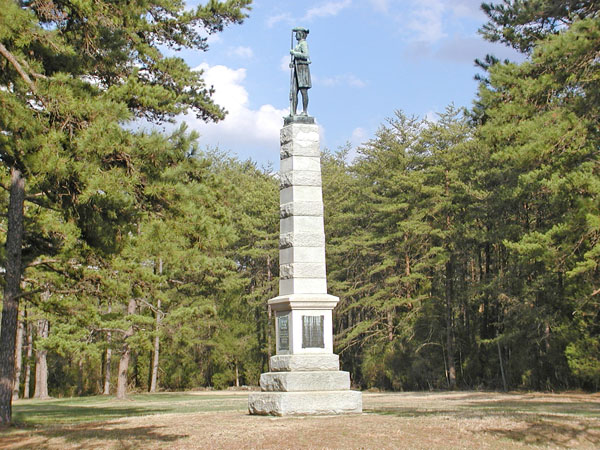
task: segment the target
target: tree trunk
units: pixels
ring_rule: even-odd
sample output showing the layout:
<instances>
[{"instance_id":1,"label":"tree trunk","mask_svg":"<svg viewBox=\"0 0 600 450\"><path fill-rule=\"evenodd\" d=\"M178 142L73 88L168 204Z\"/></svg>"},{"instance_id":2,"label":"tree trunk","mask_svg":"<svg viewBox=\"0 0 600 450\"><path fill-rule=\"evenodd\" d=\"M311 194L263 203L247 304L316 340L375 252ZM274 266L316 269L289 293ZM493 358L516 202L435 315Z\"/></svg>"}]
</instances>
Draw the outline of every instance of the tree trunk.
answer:
<instances>
[{"instance_id":1,"label":"tree trunk","mask_svg":"<svg viewBox=\"0 0 600 450\"><path fill-rule=\"evenodd\" d=\"M12 419L12 400L15 370L15 348L17 328L18 300L20 293L20 287L22 268L21 260L22 252L24 204L25 192L25 179L19 170L13 167L11 171L11 184L9 200L6 242L5 279L2 315L0 329L0 425L5 425L10 423Z\"/></svg>"},{"instance_id":2,"label":"tree trunk","mask_svg":"<svg viewBox=\"0 0 600 450\"><path fill-rule=\"evenodd\" d=\"M47 355L47 350L43 349L39 349L35 351L36 366L35 369L35 385L34 398L39 399L45 399L49 398L48 391L48 378ZM37 329L38 343L42 340L48 338L49 332L49 322L45 319L38 320Z\"/></svg>"},{"instance_id":3,"label":"tree trunk","mask_svg":"<svg viewBox=\"0 0 600 450\"><path fill-rule=\"evenodd\" d=\"M481 332L482 338L487 339L493 337L490 331L491 327L490 322L491 322L491 318L489 300L489 294L484 292L483 301L483 313L482 330ZM484 280L484 285L488 284L491 278L491 248L489 243L485 243L484 253L485 259L482 279Z\"/></svg>"},{"instance_id":4,"label":"tree trunk","mask_svg":"<svg viewBox=\"0 0 600 450\"><path fill-rule=\"evenodd\" d=\"M148 353L148 367L147 380L148 392L152 392L150 390L152 386L152 379L153 361L154 357L153 356L154 354L152 349Z\"/></svg>"},{"instance_id":5,"label":"tree trunk","mask_svg":"<svg viewBox=\"0 0 600 450\"><path fill-rule=\"evenodd\" d=\"M117 399L123 399L126 397L127 383L127 376L131 354L131 350L127 339L134 334L133 326L130 326L124 334L124 342L118 369L117 388ZM135 299L130 299L127 312L128 316L133 315L136 309L136 303Z\"/></svg>"},{"instance_id":6,"label":"tree trunk","mask_svg":"<svg viewBox=\"0 0 600 450\"><path fill-rule=\"evenodd\" d=\"M111 368L111 364L112 350L109 346L105 352L105 359L103 391L103 395L110 395L110 388ZM111 337L110 333L107 333L108 345L110 345L110 341Z\"/></svg>"},{"instance_id":7,"label":"tree trunk","mask_svg":"<svg viewBox=\"0 0 600 450\"><path fill-rule=\"evenodd\" d=\"M507 390L507 385L505 373L504 369L502 356L500 343L498 339L496 341L499 361L503 386L503 391L506 392Z\"/></svg>"},{"instance_id":8,"label":"tree trunk","mask_svg":"<svg viewBox=\"0 0 600 450\"><path fill-rule=\"evenodd\" d=\"M454 291L453 281L454 279L454 272L453 257L451 248L448 244L447 248L450 253L450 257L446 264L445 294L446 300L446 338L448 383L450 389L455 389L456 385L456 375L455 360L453 340L453 315L452 310ZM449 172L446 168L445 173L445 190L446 198L450 200L450 183ZM446 215L446 230L450 234L452 219L451 215Z\"/></svg>"},{"instance_id":9,"label":"tree trunk","mask_svg":"<svg viewBox=\"0 0 600 450\"><path fill-rule=\"evenodd\" d=\"M456 385L456 371L454 357L453 332L452 307L453 287L453 267L452 256L446 264L446 284L445 288L446 304L446 348L448 371L448 381L450 389L455 389Z\"/></svg>"},{"instance_id":10,"label":"tree trunk","mask_svg":"<svg viewBox=\"0 0 600 450\"><path fill-rule=\"evenodd\" d=\"M150 387L150 392L157 392L157 380L159 365L159 359L160 343L159 334L161 319L161 301L158 297L156 308L157 309L155 319L155 332L153 353L152 366L151 380ZM158 271L159 275L163 275L163 261L160 257L158 263Z\"/></svg>"},{"instance_id":11,"label":"tree trunk","mask_svg":"<svg viewBox=\"0 0 600 450\"><path fill-rule=\"evenodd\" d=\"M150 388L150 392L156 392L157 388L157 378L159 366L159 356L160 344L159 333L161 318L160 307L161 309L161 301L159 298L157 301L157 309L155 323L155 331L153 355L152 366L152 374Z\"/></svg>"},{"instance_id":12,"label":"tree trunk","mask_svg":"<svg viewBox=\"0 0 600 450\"><path fill-rule=\"evenodd\" d=\"M82 396L84 391L84 363L83 356L81 356L78 362L78 368L77 389L77 394L78 396Z\"/></svg>"},{"instance_id":13,"label":"tree trunk","mask_svg":"<svg viewBox=\"0 0 600 450\"><path fill-rule=\"evenodd\" d=\"M386 313L386 318L387 338L388 342L393 342L394 338L394 312L392 309L388 309Z\"/></svg>"},{"instance_id":14,"label":"tree trunk","mask_svg":"<svg viewBox=\"0 0 600 450\"><path fill-rule=\"evenodd\" d=\"M13 401L19 399L20 387L20 383L22 368L22 364L23 360L22 355L23 346L24 330L24 326L23 315L21 311L19 311L18 316L17 333L16 337L15 356L15 371L14 380L13 397Z\"/></svg>"},{"instance_id":15,"label":"tree trunk","mask_svg":"<svg viewBox=\"0 0 600 450\"><path fill-rule=\"evenodd\" d=\"M237 361L233 364L235 364L235 386L238 387L240 386L239 379L239 369Z\"/></svg>"},{"instance_id":16,"label":"tree trunk","mask_svg":"<svg viewBox=\"0 0 600 450\"><path fill-rule=\"evenodd\" d=\"M132 352L131 357L130 364L133 364L133 385L136 389L140 386L139 373L139 366L138 353L136 352Z\"/></svg>"},{"instance_id":17,"label":"tree trunk","mask_svg":"<svg viewBox=\"0 0 600 450\"><path fill-rule=\"evenodd\" d=\"M107 332L106 338L107 346L105 353L104 380L103 391L103 395L110 395L111 364L112 350L110 346L111 344L112 336L111 332ZM112 306L110 302L108 305L108 313L112 313Z\"/></svg>"},{"instance_id":18,"label":"tree trunk","mask_svg":"<svg viewBox=\"0 0 600 450\"><path fill-rule=\"evenodd\" d=\"M27 347L25 368L23 398L28 399L30 395L31 365L33 352L33 327L28 321L27 323L26 329L27 333ZM27 317L27 310L25 310L25 317Z\"/></svg>"}]
</instances>

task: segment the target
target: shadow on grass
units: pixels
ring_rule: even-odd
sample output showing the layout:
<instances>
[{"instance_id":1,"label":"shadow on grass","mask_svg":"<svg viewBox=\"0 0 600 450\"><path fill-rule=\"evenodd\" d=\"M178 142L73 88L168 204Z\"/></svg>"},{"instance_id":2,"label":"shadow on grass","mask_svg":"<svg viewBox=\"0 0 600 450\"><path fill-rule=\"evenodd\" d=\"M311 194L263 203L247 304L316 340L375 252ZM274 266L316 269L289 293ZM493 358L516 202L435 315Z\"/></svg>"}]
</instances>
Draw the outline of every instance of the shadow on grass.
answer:
<instances>
[{"instance_id":1,"label":"shadow on grass","mask_svg":"<svg viewBox=\"0 0 600 450\"><path fill-rule=\"evenodd\" d=\"M414 416L449 415L467 418L493 414L497 414L505 416L536 415L542 416L547 415L557 415L595 418L600 418L600 402L596 401L579 402L575 401L532 401L528 399L503 399L491 401L469 401L465 397L454 400L443 399L446 406L422 408L412 406L402 406L402 401L398 401L398 406L388 406L376 407L365 410L372 413L397 415L401 417Z\"/></svg>"},{"instance_id":2,"label":"shadow on grass","mask_svg":"<svg viewBox=\"0 0 600 450\"><path fill-rule=\"evenodd\" d=\"M187 438L188 434L175 434L161 433L161 426L147 426L116 428L114 422L105 422L101 424L82 424L68 428L64 427L53 429L39 430L36 434L42 441L36 440L34 448L56 448L56 445L50 445L49 440L53 438L62 438L67 443L76 445L82 443L87 448L98 446L102 447L110 443L117 444L120 449L134 449L141 448L146 444L153 443L173 443L181 439ZM24 436L9 436L2 439L2 445L15 449L31 448L31 443L22 444Z\"/></svg>"},{"instance_id":3,"label":"shadow on grass","mask_svg":"<svg viewBox=\"0 0 600 450\"><path fill-rule=\"evenodd\" d=\"M13 407L13 418L18 428L26 427L101 421L125 417L171 413L188 413L239 410L245 409L248 396L200 396L181 393L161 393L159 394L133 394L126 400L117 400L113 398L100 396L49 400L45 401L19 401Z\"/></svg>"},{"instance_id":4,"label":"shadow on grass","mask_svg":"<svg viewBox=\"0 0 600 450\"><path fill-rule=\"evenodd\" d=\"M36 424L49 424L89 422L94 421L100 421L124 417L146 415L163 413L170 411L166 408L130 407L125 406L123 407L112 406L100 407L78 406L59 404L42 404L38 403L30 405L20 405L15 410L13 417L14 422L20 426L26 426Z\"/></svg>"},{"instance_id":5,"label":"shadow on grass","mask_svg":"<svg viewBox=\"0 0 600 450\"><path fill-rule=\"evenodd\" d=\"M521 424L518 429L484 428L480 430L513 441L534 445L555 446L569 446L573 441L600 448L600 421L592 420L600 417L600 403L596 401L584 402L564 402L532 401L525 399L521 401L513 399L492 401L468 401L462 403L458 398L456 403L444 407L418 408L400 405L396 406L378 407L364 411L373 414L389 415L406 418L413 417L449 417L457 420L464 419L481 419L486 418L511 419Z\"/></svg>"},{"instance_id":6,"label":"shadow on grass","mask_svg":"<svg viewBox=\"0 0 600 450\"><path fill-rule=\"evenodd\" d=\"M589 417L600 417L600 402L595 401L585 402L578 402L572 401L568 402L564 402L516 400L496 400L498 401L478 402L469 403L466 407L472 409L489 410L494 411L514 413L535 413L548 414L571 415Z\"/></svg>"},{"instance_id":7,"label":"shadow on grass","mask_svg":"<svg viewBox=\"0 0 600 450\"><path fill-rule=\"evenodd\" d=\"M180 393L163 392L151 394L147 393L136 394L132 394L128 396L129 399L135 401L142 401L147 403L158 402L163 402L167 401L174 402L202 401L207 400L223 400L239 398L247 398L247 394L244 396L243 394L239 395L230 395L226 396L222 395L211 395L209 394L197 395L193 393Z\"/></svg>"},{"instance_id":8,"label":"shadow on grass","mask_svg":"<svg viewBox=\"0 0 600 450\"><path fill-rule=\"evenodd\" d=\"M600 426L591 426L587 423L575 420L568 423L558 423L555 421L546 421L534 420L527 423L525 427L518 430L510 430L489 428L483 431L514 441L517 441L525 444L534 445L569 447L575 442L596 447L600 447Z\"/></svg>"}]
</instances>

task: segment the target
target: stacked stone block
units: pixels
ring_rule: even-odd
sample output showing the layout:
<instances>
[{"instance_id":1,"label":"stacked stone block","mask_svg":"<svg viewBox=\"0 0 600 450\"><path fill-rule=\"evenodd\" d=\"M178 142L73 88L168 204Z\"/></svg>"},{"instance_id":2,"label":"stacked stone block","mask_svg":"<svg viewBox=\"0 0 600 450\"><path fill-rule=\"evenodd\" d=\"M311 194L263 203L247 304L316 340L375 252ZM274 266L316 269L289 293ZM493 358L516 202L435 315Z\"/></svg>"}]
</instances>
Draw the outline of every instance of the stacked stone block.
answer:
<instances>
[{"instance_id":1,"label":"stacked stone block","mask_svg":"<svg viewBox=\"0 0 600 450\"><path fill-rule=\"evenodd\" d=\"M277 355L270 359L270 372L261 375L260 382L262 392L252 393L249 398L249 410L251 414L292 415L357 413L362 411L362 393L350 390L350 380L348 372L340 371L338 355L333 354L332 323L332 311L339 299L327 293L325 254L325 244L318 125L292 122L286 125L281 131L280 210L280 273L279 296L268 301L276 317L276 343Z\"/></svg>"},{"instance_id":2,"label":"stacked stone block","mask_svg":"<svg viewBox=\"0 0 600 450\"><path fill-rule=\"evenodd\" d=\"M281 129L280 203L280 296L299 293L306 294L327 294L325 258L325 241L323 217L319 140L318 127L313 124L291 124Z\"/></svg>"}]
</instances>

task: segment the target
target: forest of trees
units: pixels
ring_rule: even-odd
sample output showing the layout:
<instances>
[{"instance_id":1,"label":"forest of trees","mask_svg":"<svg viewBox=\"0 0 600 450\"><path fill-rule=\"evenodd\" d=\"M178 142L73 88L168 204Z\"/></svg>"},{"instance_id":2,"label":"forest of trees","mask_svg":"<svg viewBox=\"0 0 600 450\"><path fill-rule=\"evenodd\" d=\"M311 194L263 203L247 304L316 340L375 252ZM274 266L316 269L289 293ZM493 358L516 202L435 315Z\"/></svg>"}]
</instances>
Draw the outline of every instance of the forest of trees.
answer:
<instances>
[{"instance_id":1,"label":"forest of trees","mask_svg":"<svg viewBox=\"0 0 600 450\"><path fill-rule=\"evenodd\" d=\"M0 360L0 422L10 422L11 398L106 394L122 397L130 390L163 390L256 385L274 349L272 323L266 300L277 295L278 259L278 181L272 168L260 168L216 150L199 151L202 141L182 127L168 135L126 127L136 117L159 123L190 109L204 120L221 120L225 113L211 101L211 91L181 59L163 57L159 46L207 48L198 26L211 34L245 19L250 0L211 1L189 12L177 0L125 2L85 1L78 2L1 0L0 57L0 190L3 290ZM488 56L481 61L480 89L470 111L450 106L433 122L396 112L365 145L322 153L329 292L341 298L334 314L335 351L357 387L399 390L462 388L505 389L596 389L600 388L600 9L596 1L509 0L482 6L490 21L480 30L486 39L504 42L527 55L520 65Z\"/></svg>"}]
</instances>

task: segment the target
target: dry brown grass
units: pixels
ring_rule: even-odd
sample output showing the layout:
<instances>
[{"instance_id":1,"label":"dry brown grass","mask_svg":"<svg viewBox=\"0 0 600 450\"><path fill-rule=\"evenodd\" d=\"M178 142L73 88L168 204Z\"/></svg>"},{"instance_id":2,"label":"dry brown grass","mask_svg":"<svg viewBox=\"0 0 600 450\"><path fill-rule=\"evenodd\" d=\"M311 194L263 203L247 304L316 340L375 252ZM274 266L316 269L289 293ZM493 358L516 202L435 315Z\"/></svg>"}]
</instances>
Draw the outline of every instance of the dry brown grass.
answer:
<instances>
[{"instance_id":1,"label":"dry brown grass","mask_svg":"<svg viewBox=\"0 0 600 450\"><path fill-rule=\"evenodd\" d=\"M600 448L600 395L519 393L509 394L473 392L438 393L365 393L363 397L365 413L353 416L291 417L282 418L251 416L247 414L245 399L239 392L222 394L229 401L229 411L160 414L72 425L52 425L6 430L0 433L0 448L23 449L27 448L58 449L127 449L150 448L154 449L269 448L400 448L433 449L441 448L496 449L529 447L560 448ZM198 393L193 395L214 397L214 393ZM237 402L235 410L231 410L232 401Z\"/></svg>"}]
</instances>

